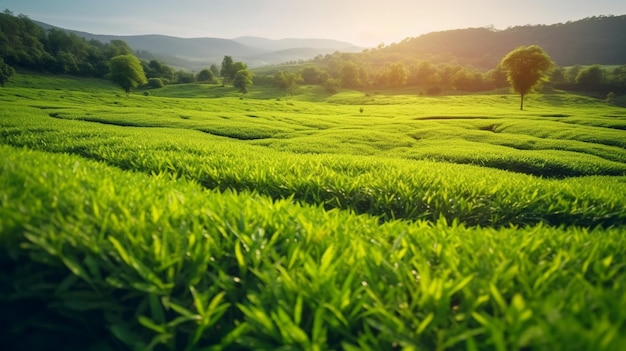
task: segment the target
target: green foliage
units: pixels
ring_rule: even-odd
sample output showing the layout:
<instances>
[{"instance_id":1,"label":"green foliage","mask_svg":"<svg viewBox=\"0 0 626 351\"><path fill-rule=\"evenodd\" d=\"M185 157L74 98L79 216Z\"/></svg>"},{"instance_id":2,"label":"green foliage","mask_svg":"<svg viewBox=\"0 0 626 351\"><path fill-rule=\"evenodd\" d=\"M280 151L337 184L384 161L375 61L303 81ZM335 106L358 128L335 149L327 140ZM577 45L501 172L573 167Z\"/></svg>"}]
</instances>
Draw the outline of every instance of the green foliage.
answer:
<instances>
[{"instance_id":1,"label":"green foliage","mask_svg":"<svg viewBox=\"0 0 626 351\"><path fill-rule=\"evenodd\" d=\"M95 40L88 41L72 33L59 29L52 29L45 31L37 24L24 15L15 16L9 12L0 13L0 58L12 66L37 71L43 71L84 76L104 77L108 72L107 62L115 56L133 53L126 43L120 40L113 40L109 43L105 44Z\"/></svg>"},{"instance_id":2,"label":"green foliage","mask_svg":"<svg viewBox=\"0 0 626 351\"><path fill-rule=\"evenodd\" d=\"M164 85L163 81L159 78L149 78L148 81L148 86L151 88L155 89L162 88Z\"/></svg>"},{"instance_id":3,"label":"green foliage","mask_svg":"<svg viewBox=\"0 0 626 351\"><path fill-rule=\"evenodd\" d=\"M0 85L1 87L5 87L6 83L8 83L10 78L15 74L15 70L10 66L4 62L4 61L1 57L0 60Z\"/></svg>"},{"instance_id":4,"label":"green foliage","mask_svg":"<svg viewBox=\"0 0 626 351\"><path fill-rule=\"evenodd\" d=\"M224 56L221 66L220 74L223 78L223 85L231 84L244 94L247 92L247 87L252 84L252 73L247 69L247 65L241 62L234 62L231 56Z\"/></svg>"},{"instance_id":5,"label":"green foliage","mask_svg":"<svg viewBox=\"0 0 626 351\"><path fill-rule=\"evenodd\" d=\"M300 74L303 80L303 83L310 85L317 84L321 84L326 81L328 74L318 67L316 66L308 66L301 69Z\"/></svg>"},{"instance_id":6,"label":"green foliage","mask_svg":"<svg viewBox=\"0 0 626 351\"><path fill-rule=\"evenodd\" d=\"M324 87L327 93L331 94L335 94L337 93L339 88L340 88L341 82L336 79L328 78L324 84Z\"/></svg>"},{"instance_id":7,"label":"green foliage","mask_svg":"<svg viewBox=\"0 0 626 351\"><path fill-rule=\"evenodd\" d=\"M212 64L209 69L213 74L216 77L220 75L220 71L216 64Z\"/></svg>"},{"instance_id":8,"label":"green foliage","mask_svg":"<svg viewBox=\"0 0 626 351\"><path fill-rule=\"evenodd\" d=\"M605 81L605 76L604 71L601 66L596 64L581 70L576 77L576 82L582 89L587 90L595 90L599 88Z\"/></svg>"},{"instance_id":9,"label":"green foliage","mask_svg":"<svg viewBox=\"0 0 626 351\"><path fill-rule=\"evenodd\" d=\"M249 70L245 69L239 69L235 75L232 81L233 86L239 90L242 94L246 94L248 91L248 87L254 83L252 79L253 75Z\"/></svg>"},{"instance_id":10,"label":"green foliage","mask_svg":"<svg viewBox=\"0 0 626 351\"><path fill-rule=\"evenodd\" d=\"M360 67L355 63L351 61L347 61L343 63L340 74L341 86L343 87L356 89L362 87L362 82L360 72Z\"/></svg>"},{"instance_id":11,"label":"green foliage","mask_svg":"<svg viewBox=\"0 0 626 351\"><path fill-rule=\"evenodd\" d=\"M203 82L212 84L217 83L217 80L212 71L208 69L203 69L197 74L196 78L198 82Z\"/></svg>"},{"instance_id":12,"label":"green foliage","mask_svg":"<svg viewBox=\"0 0 626 351\"><path fill-rule=\"evenodd\" d=\"M174 82L180 84L187 84L192 83L196 81L196 79L195 75L191 72L180 70L175 73L175 75Z\"/></svg>"},{"instance_id":13,"label":"green foliage","mask_svg":"<svg viewBox=\"0 0 626 351\"><path fill-rule=\"evenodd\" d=\"M233 67L234 62L231 56L226 55L223 59L221 65L220 74L223 78L223 84L225 85L231 82L236 72Z\"/></svg>"},{"instance_id":14,"label":"green foliage","mask_svg":"<svg viewBox=\"0 0 626 351\"><path fill-rule=\"evenodd\" d=\"M520 110L523 110L524 97L542 82L547 80L549 74L552 68L553 63L545 51L540 47L535 45L524 47L520 47L507 54L502 60L500 64L507 73L507 77L513 90L519 93L521 98L520 106Z\"/></svg>"},{"instance_id":15,"label":"green foliage","mask_svg":"<svg viewBox=\"0 0 626 351\"><path fill-rule=\"evenodd\" d=\"M284 72L280 71L275 74L274 79L274 85L279 88L286 90L292 97L297 89L298 84L304 82L303 78L299 73L289 72Z\"/></svg>"},{"instance_id":16,"label":"green foliage","mask_svg":"<svg viewBox=\"0 0 626 351\"><path fill-rule=\"evenodd\" d=\"M45 32L37 25L32 21L23 15L15 16L9 12L0 13L0 31L1 35L0 44L0 55L7 64L17 67L22 67L34 69L38 68L41 64L48 61L52 58L50 54L46 52L43 43L45 39Z\"/></svg>"},{"instance_id":17,"label":"green foliage","mask_svg":"<svg viewBox=\"0 0 626 351\"><path fill-rule=\"evenodd\" d=\"M195 349L212 346L221 349L273 349L284 347L331 349L393 349L393 345L430 349L464 349L472 344L480 348L569 348L620 349L626 341L620 331L626 318L623 228L605 229L559 228L540 225L522 228L468 228L455 222L441 221L437 224L393 222L380 225L375 218L293 204L290 200L272 201L257 194L205 191L195 184L163 174L143 175L62 154L56 155L1 146L2 218L3 279L1 301L4 322L11 315L4 346L26 348L41 339L30 336L57 335L69 349L84 348L91 344L146 349ZM23 312L30 305L48 305L35 315ZM24 332L19 327L39 325Z\"/></svg>"},{"instance_id":18,"label":"green foliage","mask_svg":"<svg viewBox=\"0 0 626 351\"><path fill-rule=\"evenodd\" d=\"M148 83L146 78L140 61L134 55L120 55L112 58L109 64L110 68L110 73L109 77L113 82L121 87L125 92L128 97L130 90L144 84Z\"/></svg>"},{"instance_id":19,"label":"green foliage","mask_svg":"<svg viewBox=\"0 0 626 351\"><path fill-rule=\"evenodd\" d=\"M142 60L142 66L145 74L148 79L153 78L158 78L165 82L172 82L175 78L175 73L173 69L169 66L157 60L151 60L148 62Z\"/></svg>"},{"instance_id":20,"label":"green foliage","mask_svg":"<svg viewBox=\"0 0 626 351\"><path fill-rule=\"evenodd\" d=\"M409 68L407 79L407 83L410 85L423 86L421 87L431 88L439 84L441 79L438 73L439 69L435 65L429 61L420 61L422 62L412 64Z\"/></svg>"}]
</instances>

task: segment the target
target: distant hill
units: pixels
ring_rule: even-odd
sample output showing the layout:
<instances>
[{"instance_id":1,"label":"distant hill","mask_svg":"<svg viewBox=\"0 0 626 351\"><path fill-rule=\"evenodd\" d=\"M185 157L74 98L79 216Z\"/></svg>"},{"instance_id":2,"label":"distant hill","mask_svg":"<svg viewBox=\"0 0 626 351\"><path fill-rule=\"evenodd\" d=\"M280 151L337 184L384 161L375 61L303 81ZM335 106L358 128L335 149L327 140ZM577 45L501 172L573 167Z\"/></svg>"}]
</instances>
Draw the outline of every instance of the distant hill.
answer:
<instances>
[{"instance_id":1,"label":"distant hill","mask_svg":"<svg viewBox=\"0 0 626 351\"><path fill-rule=\"evenodd\" d=\"M339 41L327 39L308 39L288 38L276 40L269 39L258 37L248 37L250 36L232 39L237 42L251 47L262 48L266 50L277 51L281 51L299 48L331 50L343 50L352 51L351 48L355 50L362 50L362 48L354 46L354 45L348 42Z\"/></svg>"},{"instance_id":2,"label":"distant hill","mask_svg":"<svg viewBox=\"0 0 626 351\"><path fill-rule=\"evenodd\" d=\"M482 68L493 68L499 63L503 56L518 46L536 44L544 48L556 63L562 66L598 64L613 65L626 64L626 15L593 17L571 22L548 25L532 25L512 27L504 30L497 30L490 28L477 28L461 29L429 33L418 37L406 39L402 42L385 47L382 51L389 54L402 54L435 61L448 61L453 60L461 64L469 64Z\"/></svg>"},{"instance_id":3,"label":"distant hill","mask_svg":"<svg viewBox=\"0 0 626 351\"><path fill-rule=\"evenodd\" d=\"M251 67L295 61L311 59L318 55L323 55L337 51L348 52L358 52L364 49L350 43L325 39L296 39L292 38L276 40L254 37L243 37L235 39L209 38L183 38L161 35L142 35L120 36L93 34L56 27L42 22L33 21L46 30L52 28L61 29L73 33L88 40L96 40L106 43L112 40L123 40L142 58L157 58L165 63L173 66L195 70L205 68L212 64L219 64L225 55L233 56L234 60L246 62Z\"/></svg>"}]
</instances>

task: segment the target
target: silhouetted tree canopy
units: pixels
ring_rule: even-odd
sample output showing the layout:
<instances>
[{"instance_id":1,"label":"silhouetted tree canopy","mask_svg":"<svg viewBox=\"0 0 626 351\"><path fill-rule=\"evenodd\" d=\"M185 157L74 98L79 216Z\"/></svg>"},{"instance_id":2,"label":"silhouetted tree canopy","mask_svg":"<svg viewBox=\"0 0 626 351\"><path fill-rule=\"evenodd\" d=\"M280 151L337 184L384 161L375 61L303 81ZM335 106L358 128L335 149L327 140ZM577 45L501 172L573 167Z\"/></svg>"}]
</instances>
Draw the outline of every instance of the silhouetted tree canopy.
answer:
<instances>
[{"instance_id":1,"label":"silhouetted tree canopy","mask_svg":"<svg viewBox=\"0 0 626 351\"><path fill-rule=\"evenodd\" d=\"M547 80L553 66L553 62L546 52L540 47L535 45L524 47L520 47L510 52L502 59L501 64L502 68L506 71L508 80L513 90L519 93L521 98L520 106L520 110L523 110L524 97L540 83Z\"/></svg>"}]
</instances>

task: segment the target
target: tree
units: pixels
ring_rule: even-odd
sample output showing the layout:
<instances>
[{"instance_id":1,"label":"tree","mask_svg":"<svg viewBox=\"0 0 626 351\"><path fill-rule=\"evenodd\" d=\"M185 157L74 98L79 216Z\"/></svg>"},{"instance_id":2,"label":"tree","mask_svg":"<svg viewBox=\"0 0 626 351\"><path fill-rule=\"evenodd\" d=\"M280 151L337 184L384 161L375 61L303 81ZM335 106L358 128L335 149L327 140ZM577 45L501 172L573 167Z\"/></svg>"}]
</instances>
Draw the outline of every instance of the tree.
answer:
<instances>
[{"instance_id":1,"label":"tree","mask_svg":"<svg viewBox=\"0 0 626 351\"><path fill-rule=\"evenodd\" d=\"M210 70L213 74L216 77L220 75L220 71L218 67L214 64L211 64L210 69Z\"/></svg>"},{"instance_id":2,"label":"tree","mask_svg":"<svg viewBox=\"0 0 626 351\"><path fill-rule=\"evenodd\" d=\"M341 84L341 83L338 79L328 78L324 84L324 86L325 90L330 94L336 94Z\"/></svg>"},{"instance_id":3,"label":"tree","mask_svg":"<svg viewBox=\"0 0 626 351\"><path fill-rule=\"evenodd\" d=\"M233 86L239 90L242 94L246 94L248 92L247 88L248 86L253 84L252 77L252 73L247 69L242 69L238 71L237 72L232 81Z\"/></svg>"},{"instance_id":4,"label":"tree","mask_svg":"<svg viewBox=\"0 0 626 351\"><path fill-rule=\"evenodd\" d=\"M135 88L140 85L146 84L147 80L141 64L138 58L130 54L114 56L109 62L110 70L110 79L124 90L128 97L130 90Z\"/></svg>"},{"instance_id":5,"label":"tree","mask_svg":"<svg viewBox=\"0 0 626 351\"><path fill-rule=\"evenodd\" d=\"M358 65L352 61L346 61L342 66L340 73L341 85L347 88L359 88L361 85L360 70Z\"/></svg>"},{"instance_id":6,"label":"tree","mask_svg":"<svg viewBox=\"0 0 626 351\"><path fill-rule=\"evenodd\" d=\"M420 86L430 88L438 84L439 82L438 70L436 66L429 61L422 61L417 64L410 66L409 71L407 78L407 84L414 86Z\"/></svg>"},{"instance_id":7,"label":"tree","mask_svg":"<svg viewBox=\"0 0 626 351\"><path fill-rule=\"evenodd\" d=\"M322 81L322 77L324 73L319 67L315 66L310 66L303 68L300 72L300 74L305 84L320 84Z\"/></svg>"},{"instance_id":8,"label":"tree","mask_svg":"<svg viewBox=\"0 0 626 351\"><path fill-rule=\"evenodd\" d=\"M148 85L151 89L152 88L156 89L164 87L164 84L161 78L149 78L148 81Z\"/></svg>"},{"instance_id":9,"label":"tree","mask_svg":"<svg viewBox=\"0 0 626 351\"><path fill-rule=\"evenodd\" d=\"M280 71L275 74L274 79L274 85L282 89L286 90L292 97L294 93L297 88L298 83L303 83L303 78L299 73L289 72L284 72Z\"/></svg>"},{"instance_id":10,"label":"tree","mask_svg":"<svg viewBox=\"0 0 626 351\"><path fill-rule=\"evenodd\" d=\"M230 74L229 72L229 77L231 81L234 79L236 74L241 70L245 70L248 68L246 64L242 62L237 61L232 64Z\"/></svg>"},{"instance_id":11,"label":"tree","mask_svg":"<svg viewBox=\"0 0 626 351\"><path fill-rule=\"evenodd\" d=\"M580 71L576 77L576 83L582 90L593 91L598 90L605 82L605 77L606 73L599 64L594 64Z\"/></svg>"},{"instance_id":12,"label":"tree","mask_svg":"<svg viewBox=\"0 0 626 351\"><path fill-rule=\"evenodd\" d=\"M229 83L233 83L234 85L234 80L239 71L243 70L247 70L247 64L240 62L234 62L231 56L224 56L221 67L220 74L223 78L222 85L223 86Z\"/></svg>"},{"instance_id":13,"label":"tree","mask_svg":"<svg viewBox=\"0 0 626 351\"><path fill-rule=\"evenodd\" d=\"M452 77L454 86L456 90L463 91L480 91L485 86L483 76L480 72L466 68L464 67L456 72L456 74Z\"/></svg>"},{"instance_id":14,"label":"tree","mask_svg":"<svg viewBox=\"0 0 626 351\"><path fill-rule=\"evenodd\" d=\"M553 66L553 62L547 53L540 47L535 45L524 47L520 47L508 53L502 60L500 64L507 73L507 78L513 90L519 93L521 98L520 106L520 110L523 110L524 97L542 82L547 80Z\"/></svg>"},{"instance_id":15,"label":"tree","mask_svg":"<svg viewBox=\"0 0 626 351\"><path fill-rule=\"evenodd\" d=\"M175 79L174 81L179 84L187 84L192 83L196 81L196 79L195 75L191 72L186 71L182 70L178 70L180 71L175 72Z\"/></svg>"},{"instance_id":16,"label":"tree","mask_svg":"<svg viewBox=\"0 0 626 351\"><path fill-rule=\"evenodd\" d=\"M0 86L4 88L5 84L9 81L9 79L15 72L13 68L4 62L4 61L0 56Z\"/></svg>"},{"instance_id":17,"label":"tree","mask_svg":"<svg viewBox=\"0 0 626 351\"><path fill-rule=\"evenodd\" d=\"M175 72L173 68L157 60L151 60L148 64L143 64L145 73L148 78L158 78L165 79L164 83L172 81L175 77Z\"/></svg>"},{"instance_id":18,"label":"tree","mask_svg":"<svg viewBox=\"0 0 626 351\"><path fill-rule=\"evenodd\" d=\"M484 82L492 89L503 88L508 86L507 75L501 66L498 66L490 70L485 74L484 78Z\"/></svg>"},{"instance_id":19,"label":"tree","mask_svg":"<svg viewBox=\"0 0 626 351\"><path fill-rule=\"evenodd\" d=\"M275 86L281 89L285 89L286 87L286 81L285 72L281 71L279 71L274 75L273 84Z\"/></svg>"},{"instance_id":20,"label":"tree","mask_svg":"<svg viewBox=\"0 0 626 351\"><path fill-rule=\"evenodd\" d=\"M225 85L230 82L230 78L234 76L233 71L233 60L231 56L224 56L221 66L220 74L223 78L222 86L223 85Z\"/></svg>"},{"instance_id":21,"label":"tree","mask_svg":"<svg viewBox=\"0 0 626 351\"><path fill-rule=\"evenodd\" d=\"M197 74L196 78L198 82L215 83L216 81L215 77L210 69L203 69Z\"/></svg>"},{"instance_id":22,"label":"tree","mask_svg":"<svg viewBox=\"0 0 626 351\"><path fill-rule=\"evenodd\" d=\"M387 65L386 70L387 83L392 87L401 87L406 83L407 79L407 71L403 62L396 62Z\"/></svg>"},{"instance_id":23,"label":"tree","mask_svg":"<svg viewBox=\"0 0 626 351\"><path fill-rule=\"evenodd\" d=\"M133 51L132 50L128 44L122 40L111 40L108 45L107 45L105 50L107 55L112 58L116 56L125 55L132 55Z\"/></svg>"}]
</instances>

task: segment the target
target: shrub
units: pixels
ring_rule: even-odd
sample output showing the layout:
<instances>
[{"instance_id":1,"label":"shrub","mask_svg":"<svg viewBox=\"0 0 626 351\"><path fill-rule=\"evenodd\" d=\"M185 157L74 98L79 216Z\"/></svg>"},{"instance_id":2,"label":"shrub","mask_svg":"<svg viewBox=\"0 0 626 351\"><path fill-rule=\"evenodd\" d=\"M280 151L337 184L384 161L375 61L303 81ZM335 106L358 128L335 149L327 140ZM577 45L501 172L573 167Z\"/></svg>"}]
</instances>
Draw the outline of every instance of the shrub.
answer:
<instances>
[{"instance_id":1,"label":"shrub","mask_svg":"<svg viewBox=\"0 0 626 351\"><path fill-rule=\"evenodd\" d=\"M151 88L161 88L165 85L164 84L161 78L150 78L148 81L148 86Z\"/></svg>"},{"instance_id":2,"label":"shrub","mask_svg":"<svg viewBox=\"0 0 626 351\"><path fill-rule=\"evenodd\" d=\"M197 78L196 76L198 82L211 83L217 83L217 80L213 73L208 69L203 69L198 73Z\"/></svg>"}]
</instances>

